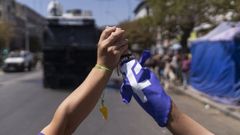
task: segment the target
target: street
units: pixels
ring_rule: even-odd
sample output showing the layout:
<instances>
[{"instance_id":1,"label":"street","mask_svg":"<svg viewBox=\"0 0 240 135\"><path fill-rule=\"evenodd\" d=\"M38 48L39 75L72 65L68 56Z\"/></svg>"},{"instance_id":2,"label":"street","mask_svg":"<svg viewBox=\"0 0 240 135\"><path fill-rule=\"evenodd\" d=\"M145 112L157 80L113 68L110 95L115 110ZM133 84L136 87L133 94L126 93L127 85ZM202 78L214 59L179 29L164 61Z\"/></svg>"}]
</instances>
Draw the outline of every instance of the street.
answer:
<instances>
[{"instance_id":1,"label":"street","mask_svg":"<svg viewBox=\"0 0 240 135\"><path fill-rule=\"evenodd\" d=\"M71 91L69 90L58 90L44 89L42 85L42 71L40 70L22 73L12 73L0 75L0 135L35 135L45 126L46 126L51 119L57 107L61 102ZM171 135L168 130L164 128L159 128L157 124L140 108L134 100L128 105L123 104L118 90L116 86L112 86L111 82L105 91L105 102L108 107L110 112L108 121L103 120L98 110L100 105L98 102L98 104L89 116L76 131L75 135L83 134L84 135ZM189 115L194 119L216 134L219 135L240 135L240 122L224 115L215 109L205 109L203 104L176 91L173 90L168 92L181 110Z\"/></svg>"}]
</instances>

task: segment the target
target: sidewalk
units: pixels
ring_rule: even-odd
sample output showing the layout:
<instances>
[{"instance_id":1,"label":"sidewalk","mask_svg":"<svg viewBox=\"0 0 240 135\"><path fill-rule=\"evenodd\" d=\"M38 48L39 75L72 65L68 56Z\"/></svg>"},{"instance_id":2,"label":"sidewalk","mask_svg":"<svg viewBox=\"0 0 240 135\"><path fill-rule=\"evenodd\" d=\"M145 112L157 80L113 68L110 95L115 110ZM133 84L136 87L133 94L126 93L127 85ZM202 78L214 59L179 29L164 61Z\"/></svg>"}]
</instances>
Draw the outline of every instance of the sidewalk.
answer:
<instances>
[{"instance_id":1,"label":"sidewalk","mask_svg":"<svg viewBox=\"0 0 240 135\"><path fill-rule=\"evenodd\" d=\"M196 100L197 100L202 103L206 105L205 106L206 109L211 107L216 109L228 116L229 116L240 121L240 107L234 107L232 106L219 103L216 102L210 99L204 94L198 91L190 86L189 85L187 89L185 89L182 87L177 86L173 86L174 90L178 90L178 92L180 91L182 93Z\"/></svg>"}]
</instances>

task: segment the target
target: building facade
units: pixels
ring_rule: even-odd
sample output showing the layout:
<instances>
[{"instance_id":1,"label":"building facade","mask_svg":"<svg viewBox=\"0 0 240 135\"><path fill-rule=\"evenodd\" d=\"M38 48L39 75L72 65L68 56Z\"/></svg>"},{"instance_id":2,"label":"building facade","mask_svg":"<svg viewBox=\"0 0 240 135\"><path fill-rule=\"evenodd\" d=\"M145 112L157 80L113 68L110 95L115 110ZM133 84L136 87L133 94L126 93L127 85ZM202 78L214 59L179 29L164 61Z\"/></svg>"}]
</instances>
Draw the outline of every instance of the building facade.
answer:
<instances>
[{"instance_id":1,"label":"building facade","mask_svg":"<svg viewBox=\"0 0 240 135\"><path fill-rule=\"evenodd\" d=\"M31 44L31 39L33 39L33 38L38 40L39 44L43 44L43 36L47 26L47 22L45 18L30 8L25 5L19 3L14 0L0 0L0 23L4 23L10 26L10 32L12 33L12 37L10 42L9 45L10 49L13 48L28 49Z\"/></svg>"},{"instance_id":2,"label":"building facade","mask_svg":"<svg viewBox=\"0 0 240 135\"><path fill-rule=\"evenodd\" d=\"M18 26L17 27L23 30L25 36L24 37L24 43L25 49L29 49L31 45L32 42L37 42L31 40L37 40L38 44L43 45L44 39L44 34L47 29L47 22L46 18L39 14L38 13L27 6L19 3L17 3L16 6L16 21L18 22Z\"/></svg>"},{"instance_id":3,"label":"building facade","mask_svg":"<svg viewBox=\"0 0 240 135\"><path fill-rule=\"evenodd\" d=\"M1 21L12 22L14 19L15 8L16 4L14 0L0 0L0 19Z\"/></svg>"}]
</instances>

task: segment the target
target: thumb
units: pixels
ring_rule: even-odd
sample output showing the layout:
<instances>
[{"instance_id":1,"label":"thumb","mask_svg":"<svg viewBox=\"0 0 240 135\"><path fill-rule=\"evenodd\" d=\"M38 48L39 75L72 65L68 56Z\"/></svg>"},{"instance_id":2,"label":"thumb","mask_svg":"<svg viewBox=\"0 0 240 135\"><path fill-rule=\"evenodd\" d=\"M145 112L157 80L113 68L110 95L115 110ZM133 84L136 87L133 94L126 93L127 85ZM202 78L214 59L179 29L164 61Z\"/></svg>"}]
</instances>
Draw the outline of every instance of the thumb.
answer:
<instances>
[{"instance_id":1,"label":"thumb","mask_svg":"<svg viewBox=\"0 0 240 135\"><path fill-rule=\"evenodd\" d=\"M126 104L130 103L131 99L133 95L133 92L131 86L125 83L123 83L121 87L120 92L122 97L122 101Z\"/></svg>"}]
</instances>

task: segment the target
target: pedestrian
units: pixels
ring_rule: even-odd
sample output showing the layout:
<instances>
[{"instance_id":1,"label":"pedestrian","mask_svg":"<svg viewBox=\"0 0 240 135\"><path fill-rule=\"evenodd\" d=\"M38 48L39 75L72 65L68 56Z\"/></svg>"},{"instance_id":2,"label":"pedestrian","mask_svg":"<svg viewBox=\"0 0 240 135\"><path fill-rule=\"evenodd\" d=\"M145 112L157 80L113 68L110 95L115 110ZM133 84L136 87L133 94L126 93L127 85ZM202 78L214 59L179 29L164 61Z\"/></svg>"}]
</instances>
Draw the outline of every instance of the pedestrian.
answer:
<instances>
[{"instance_id":1,"label":"pedestrian","mask_svg":"<svg viewBox=\"0 0 240 135\"><path fill-rule=\"evenodd\" d=\"M176 81L182 80L181 79L181 72L180 65L181 61L180 58L180 54L177 52L175 52L172 58L171 64L170 62L174 75L175 73L176 79L174 80L175 82L176 84Z\"/></svg>"},{"instance_id":2,"label":"pedestrian","mask_svg":"<svg viewBox=\"0 0 240 135\"><path fill-rule=\"evenodd\" d=\"M122 55L126 56L121 59L121 71L125 77L124 78L124 84L121 93L122 93L124 98L129 100L128 96L129 92L133 94L137 101L139 101L139 97L143 97L143 103L138 102L155 120L159 125L163 127L167 127L173 134L179 134L204 135L209 135L213 134L193 120L182 112L178 110L176 106L168 95L164 91L155 75L148 68L144 68L134 59L132 55L126 55L127 50L128 46L127 44L127 40L123 38L124 30L114 27L107 27L102 33L98 44L98 48L97 63L96 65L89 74L83 83L64 100L60 105L56 111L53 118L49 124L43 129L39 135L71 135L88 115L96 104L99 98L111 75L113 70L118 64ZM147 83L140 83L136 82L136 76L132 74L133 72L138 73L142 73L143 70L145 74L139 74L141 79L150 79L145 81ZM133 63L136 64L135 68L129 69L129 65ZM138 97L136 93L138 92L143 94ZM131 91L133 87L135 91ZM145 87L144 91L141 90ZM133 85L128 85L130 83ZM141 61L145 61L144 59ZM146 97L146 101L144 97Z\"/></svg>"},{"instance_id":3,"label":"pedestrian","mask_svg":"<svg viewBox=\"0 0 240 135\"><path fill-rule=\"evenodd\" d=\"M162 56L164 55L160 56L157 62L158 66L157 74L161 82L164 82L164 66L165 68L164 56Z\"/></svg>"},{"instance_id":4,"label":"pedestrian","mask_svg":"<svg viewBox=\"0 0 240 135\"><path fill-rule=\"evenodd\" d=\"M184 54L183 56L182 65L182 69L183 83L184 88L188 87L187 86L187 83L189 74L190 66L190 59L189 59L187 54Z\"/></svg>"},{"instance_id":5,"label":"pedestrian","mask_svg":"<svg viewBox=\"0 0 240 135\"><path fill-rule=\"evenodd\" d=\"M171 63L172 60L171 56L165 56L164 61L165 61L164 74L163 72L164 76L164 82L165 80L164 85L164 87L166 90L170 88L170 84L173 84L175 82L176 78L175 74L174 73L173 66L172 68Z\"/></svg>"}]
</instances>

